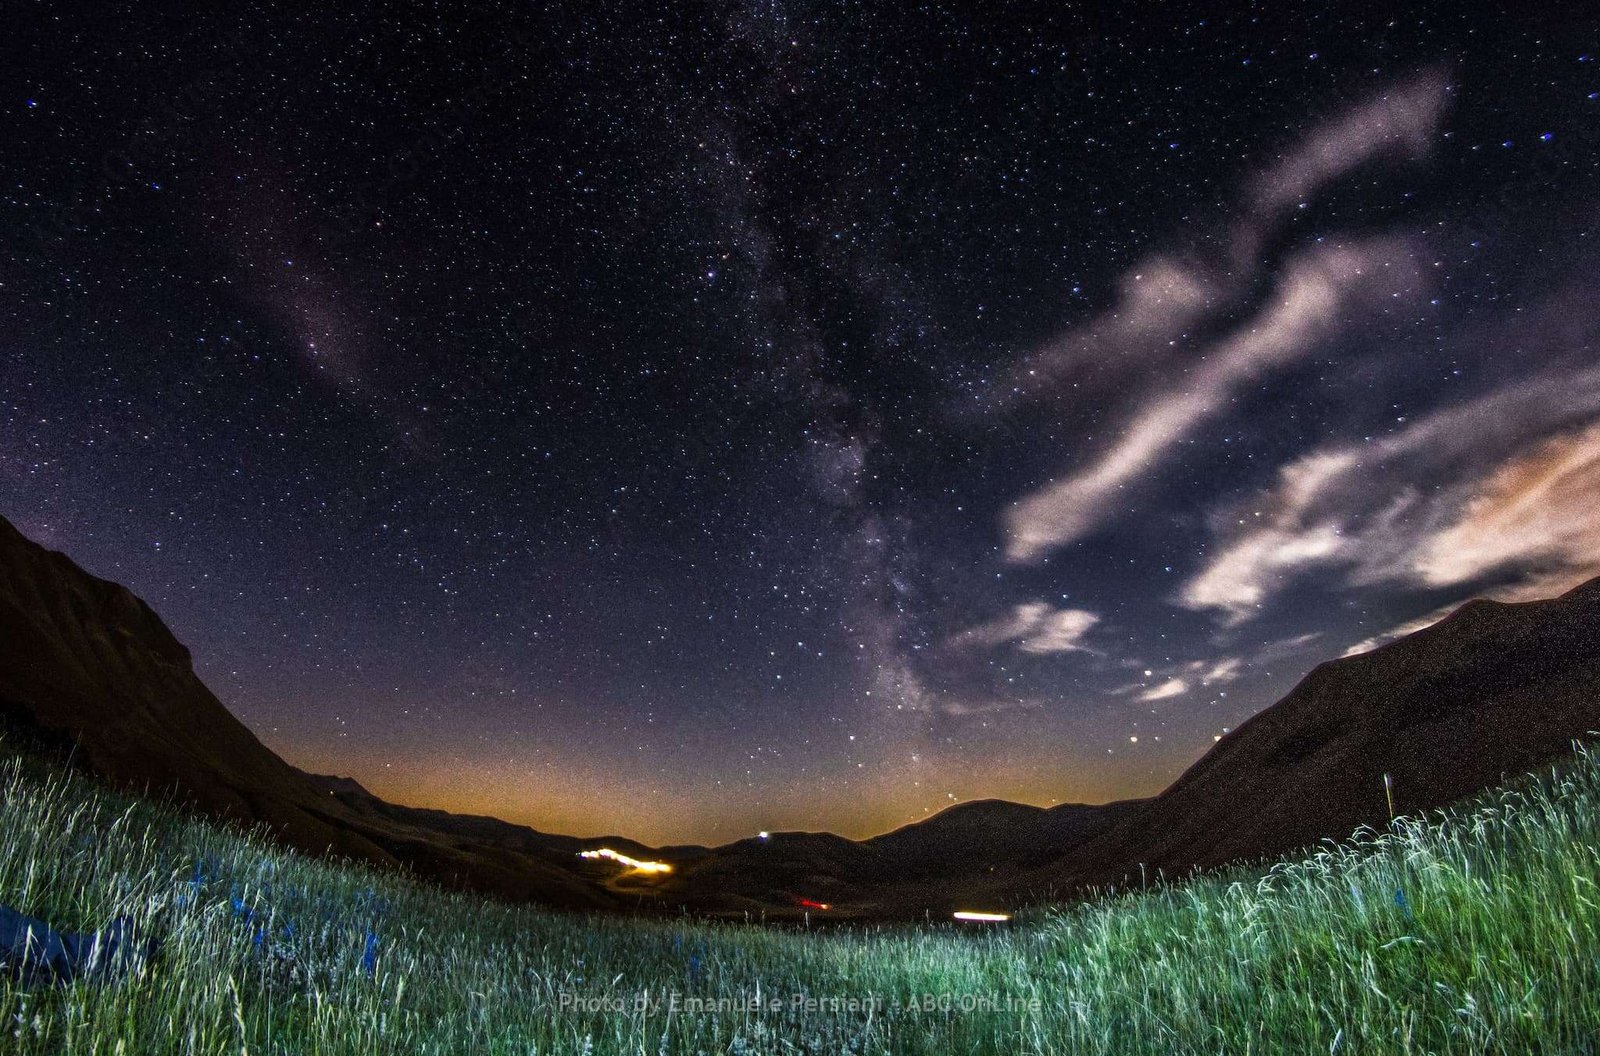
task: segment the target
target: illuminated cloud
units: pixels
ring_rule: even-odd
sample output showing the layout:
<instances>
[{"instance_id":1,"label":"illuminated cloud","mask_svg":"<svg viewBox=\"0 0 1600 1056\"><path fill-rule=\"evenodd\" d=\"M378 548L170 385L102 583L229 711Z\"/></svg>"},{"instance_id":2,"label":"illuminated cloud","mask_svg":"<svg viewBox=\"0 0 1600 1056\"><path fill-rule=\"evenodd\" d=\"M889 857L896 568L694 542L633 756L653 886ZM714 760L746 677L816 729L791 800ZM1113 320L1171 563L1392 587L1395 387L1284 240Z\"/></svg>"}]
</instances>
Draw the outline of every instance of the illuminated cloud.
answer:
<instances>
[{"instance_id":1,"label":"illuminated cloud","mask_svg":"<svg viewBox=\"0 0 1600 1056\"><path fill-rule=\"evenodd\" d=\"M1223 657L1218 659L1199 659L1161 670L1154 668L1143 670L1144 679L1118 686L1107 691L1110 696L1130 696L1137 701L1150 702L1178 697L1193 688L1232 683L1244 675L1244 660L1239 657Z\"/></svg>"},{"instance_id":2,"label":"illuminated cloud","mask_svg":"<svg viewBox=\"0 0 1600 1056\"><path fill-rule=\"evenodd\" d=\"M1600 423L1552 439L1527 453L1506 461L1475 486L1456 519L1419 542L1413 570L1422 583L1434 587L1464 584L1513 567L1530 570L1530 580L1516 594L1535 597L1556 593L1600 573Z\"/></svg>"},{"instance_id":3,"label":"illuminated cloud","mask_svg":"<svg viewBox=\"0 0 1600 1056\"><path fill-rule=\"evenodd\" d=\"M1182 599L1188 607L1221 609L1228 615L1229 622L1242 622L1267 595L1269 581L1299 567L1329 559L1336 555L1345 543L1334 525L1319 525L1298 533L1269 528L1253 533L1227 550L1184 588Z\"/></svg>"},{"instance_id":4,"label":"illuminated cloud","mask_svg":"<svg viewBox=\"0 0 1600 1056\"><path fill-rule=\"evenodd\" d=\"M1020 647L1023 651L1038 654L1085 650L1082 640L1087 633L1100 619L1094 614L1083 610L1067 609L1051 612L1045 616L1038 628L1021 640Z\"/></svg>"},{"instance_id":5,"label":"illuminated cloud","mask_svg":"<svg viewBox=\"0 0 1600 1056\"><path fill-rule=\"evenodd\" d=\"M1189 684L1181 678L1174 677L1144 691L1136 699L1147 702L1172 698L1188 692Z\"/></svg>"},{"instance_id":6,"label":"illuminated cloud","mask_svg":"<svg viewBox=\"0 0 1600 1056\"><path fill-rule=\"evenodd\" d=\"M1240 387L1285 364L1296 361L1334 334L1359 306L1373 307L1416 288L1417 276L1409 246L1398 240L1374 240L1351 246L1320 247L1292 261L1277 294L1254 318L1195 357L1196 365L1181 384L1155 395L1139 407L1115 444L1084 469L1049 484L1016 503L1005 515L1008 559L1025 562L1087 534L1120 508L1117 494L1137 478L1159 466L1171 449L1207 420L1223 411Z\"/></svg>"},{"instance_id":7,"label":"illuminated cloud","mask_svg":"<svg viewBox=\"0 0 1600 1056\"><path fill-rule=\"evenodd\" d=\"M1600 425L1600 366L1575 371L1557 370L1426 416L1378 442L1320 448L1282 468L1275 488L1217 516L1219 543L1205 565L1181 589L1178 601L1191 609L1216 611L1230 624L1247 619L1298 576L1317 566L1341 566L1348 585L1394 583L1431 588L1467 586L1499 576L1516 582L1491 586L1490 595L1506 599L1548 596L1600 572ZM1363 650L1416 626L1414 620L1395 631L1359 644Z\"/></svg>"},{"instance_id":8,"label":"illuminated cloud","mask_svg":"<svg viewBox=\"0 0 1600 1056\"><path fill-rule=\"evenodd\" d=\"M1230 682L1238 679L1242 673L1243 661L1236 657L1227 657L1214 661L1194 661L1185 666L1185 670L1198 679L1201 685Z\"/></svg>"},{"instance_id":9,"label":"illuminated cloud","mask_svg":"<svg viewBox=\"0 0 1600 1056\"><path fill-rule=\"evenodd\" d=\"M1117 302L1112 309L1020 359L987 394L987 408L999 411L1055 390L1069 378L1097 379L1143 362L1150 349L1162 348L1233 295L1231 289L1199 263L1160 256L1149 258L1120 278Z\"/></svg>"},{"instance_id":10,"label":"illuminated cloud","mask_svg":"<svg viewBox=\"0 0 1600 1056\"><path fill-rule=\"evenodd\" d=\"M1066 382L1105 386L1168 360L1173 342L1199 323L1215 320L1220 312L1238 309L1260 277L1260 248L1301 204L1307 203L1330 184L1372 162L1425 158L1446 109L1448 84L1444 69L1429 68L1326 120L1248 178L1234 219L1220 235L1224 259L1211 261L1169 254L1147 256L1123 275L1114 306L1023 357L999 378L984 401L988 410L1003 410L1059 391Z\"/></svg>"},{"instance_id":11,"label":"illuminated cloud","mask_svg":"<svg viewBox=\"0 0 1600 1056\"><path fill-rule=\"evenodd\" d=\"M1381 633L1351 645L1341 655L1347 657L1364 653L1405 636L1426 629L1452 613L1456 609L1456 605L1447 605L1436 609L1426 615L1404 622Z\"/></svg>"},{"instance_id":12,"label":"illuminated cloud","mask_svg":"<svg viewBox=\"0 0 1600 1056\"><path fill-rule=\"evenodd\" d=\"M1311 512L1328 483L1344 476L1358 465L1357 455L1349 451L1319 452L1285 467L1280 471L1280 486L1272 501L1261 504L1270 508L1263 521L1261 510L1252 511L1251 526L1241 533L1182 588L1181 602L1192 609L1220 609L1232 623L1247 618L1286 574L1302 566L1334 557L1345 543L1335 522L1317 521Z\"/></svg>"},{"instance_id":13,"label":"illuminated cloud","mask_svg":"<svg viewBox=\"0 0 1600 1056\"><path fill-rule=\"evenodd\" d=\"M1444 69L1429 67L1315 129L1251 182L1251 217L1258 223L1293 210L1330 184L1362 166L1378 160L1420 160L1428 154L1445 111L1449 88Z\"/></svg>"},{"instance_id":14,"label":"illuminated cloud","mask_svg":"<svg viewBox=\"0 0 1600 1056\"><path fill-rule=\"evenodd\" d=\"M1082 640L1100 620L1096 614L1081 609L1056 609L1046 603L1035 602L1018 605L1007 615L969 629L955 636L951 644L957 646L993 646L1015 642L1022 651L1035 654L1044 654L1089 650Z\"/></svg>"},{"instance_id":15,"label":"illuminated cloud","mask_svg":"<svg viewBox=\"0 0 1600 1056\"><path fill-rule=\"evenodd\" d=\"M1018 500L1003 515L1007 560L1025 563L1085 536L1127 508L1125 489L1162 466L1192 432L1224 411L1242 386L1301 358L1353 322L1359 306L1371 310L1419 287L1412 246L1402 238L1317 248L1290 260L1268 304L1252 309L1249 300L1262 278L1261 248L1297 209L1342 177L1374 162L1425 158L1445 110L1449 85L1442 69L1430 67L1318 125L1250 178L1223 242L1222 259L1210 261L1165 255L1146 258L1123 279L1116 306L1017 362L988 393L988 407L996 410L1064 391L1103 400L1124 419L1115 440L1083 465ZM1246 310L1253 314L1224 337L1192 351L1187 340L1195 329L1217 330Z\"/></svg>"}]
</instances>

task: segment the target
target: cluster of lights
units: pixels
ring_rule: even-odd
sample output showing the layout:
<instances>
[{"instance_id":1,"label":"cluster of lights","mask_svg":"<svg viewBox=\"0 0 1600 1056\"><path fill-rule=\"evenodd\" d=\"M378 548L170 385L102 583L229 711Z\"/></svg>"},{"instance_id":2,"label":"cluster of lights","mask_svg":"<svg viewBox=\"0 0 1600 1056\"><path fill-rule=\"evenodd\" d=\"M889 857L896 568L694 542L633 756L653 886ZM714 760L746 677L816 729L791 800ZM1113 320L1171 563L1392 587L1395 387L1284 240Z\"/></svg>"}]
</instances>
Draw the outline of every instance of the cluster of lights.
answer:
<instances>
[{"instance_id":1,"label":"cluster of lights","mask_svg":"<svg viewBox=\"0 0 1600 1056\"><path fill-rule=\"evenodd\" d=\"M672 872L672 866L665 862L639 860L608 848L600 848L579 852L579 857L587 859L597 859L604 858L612 860L635 872L655 874Z\"/></svg>"}]
</instances>

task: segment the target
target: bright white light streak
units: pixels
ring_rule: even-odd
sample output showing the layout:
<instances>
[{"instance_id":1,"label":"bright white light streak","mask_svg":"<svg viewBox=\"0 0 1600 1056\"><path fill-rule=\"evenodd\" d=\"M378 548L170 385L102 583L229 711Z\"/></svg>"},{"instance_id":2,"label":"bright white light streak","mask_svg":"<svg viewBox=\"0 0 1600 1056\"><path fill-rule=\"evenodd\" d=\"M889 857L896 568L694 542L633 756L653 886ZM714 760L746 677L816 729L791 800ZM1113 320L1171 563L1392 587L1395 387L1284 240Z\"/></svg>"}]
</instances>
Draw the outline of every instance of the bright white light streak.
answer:
<instances>
[{"instance_id":1,"label":"bright white light streak","mask_svg":"<svg viewBox=\"0 0 1600 1056\"><path fill-rule=\"evenodd\" d=\"M588 859L606 858L615 861L633 871L652 874L667 873L673 871L670 863L639 860L607 848L601 848L579 852L580 857Z\"/></svg>"},{"instance_id":2,"label":"bright white light streak","mask_svg":"<svg viewBox=\"0 0 1600 1056\"><path fill-rule=\"evenodd\" d=\"M1004 922L1010 920L1010 914L989 912L971 911L958 911L953 914L955 920L978 922Z\"/></svg>"}]
</instances>

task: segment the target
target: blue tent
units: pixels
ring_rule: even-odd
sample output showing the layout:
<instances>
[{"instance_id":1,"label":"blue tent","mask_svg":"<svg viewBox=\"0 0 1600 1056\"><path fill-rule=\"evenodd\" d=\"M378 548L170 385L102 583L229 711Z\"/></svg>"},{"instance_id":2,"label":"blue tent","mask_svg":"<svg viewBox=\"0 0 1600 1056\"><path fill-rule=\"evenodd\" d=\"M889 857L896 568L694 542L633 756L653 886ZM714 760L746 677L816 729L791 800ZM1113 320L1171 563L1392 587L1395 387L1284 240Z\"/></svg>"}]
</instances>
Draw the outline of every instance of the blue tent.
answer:
<instances>
[{"instance_id":1,"label":"blue tent","mask_svg":"<svg viewBox=\"0 0 1600 1056\"><path fill-rule=\"evenodd\" d=\"M155 953L157 941L139 939L129 918L119 918L103 929L82 933L60 932L39 919L26 916L8 907L0 906L0 969L20 979L25 985L64 984L79 979L103 981L119 977L137 968Z\"/></svg>"}]
</instances>

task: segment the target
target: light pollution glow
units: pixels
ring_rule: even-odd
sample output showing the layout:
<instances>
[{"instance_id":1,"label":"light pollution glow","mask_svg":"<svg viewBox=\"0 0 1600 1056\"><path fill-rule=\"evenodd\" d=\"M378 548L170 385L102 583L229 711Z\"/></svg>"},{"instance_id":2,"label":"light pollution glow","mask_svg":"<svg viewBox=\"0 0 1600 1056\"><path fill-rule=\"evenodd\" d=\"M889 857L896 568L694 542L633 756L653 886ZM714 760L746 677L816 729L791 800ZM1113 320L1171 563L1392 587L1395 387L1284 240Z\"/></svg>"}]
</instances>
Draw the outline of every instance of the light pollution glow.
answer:
<instances>
[{"instance_id":1,"label":"light pollution glow","mask_svg":"<svg viewBox=\"0 0 1600 1056\"><path fill-rule=\"evenodd\" d=\"M1164 738L1160 743L1066 744L1066 735L1040 731L1034 751L1020 752L1005 760L949 759L919 766L889 760L850 775L849 784L819 778L814 785L777 781L752 796L749 789L708 791L703 774L688 769L664 778L637 775L576 753L537 774L482 747L470 756L465 745L418 760L404 745L308 743L305 739L267 736L267 743L303 770L352 776L376 795L394 803L497 818L543 831L599 840L622 836L652 846L679 844L719 845L762 832L827 830L856 840L878 835L971 799L1000 798L1044 807L1064 802L1099 802L1157 794L1209 745ZM1127 752L1137 750L1138 768L1127 767ZM648 813L636 809L643 800L652 803Z\"/></svg>"}]
</instances>

